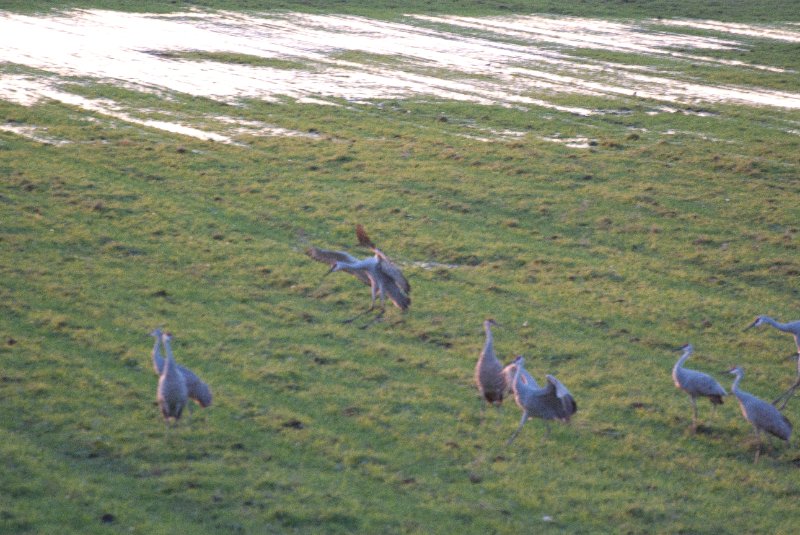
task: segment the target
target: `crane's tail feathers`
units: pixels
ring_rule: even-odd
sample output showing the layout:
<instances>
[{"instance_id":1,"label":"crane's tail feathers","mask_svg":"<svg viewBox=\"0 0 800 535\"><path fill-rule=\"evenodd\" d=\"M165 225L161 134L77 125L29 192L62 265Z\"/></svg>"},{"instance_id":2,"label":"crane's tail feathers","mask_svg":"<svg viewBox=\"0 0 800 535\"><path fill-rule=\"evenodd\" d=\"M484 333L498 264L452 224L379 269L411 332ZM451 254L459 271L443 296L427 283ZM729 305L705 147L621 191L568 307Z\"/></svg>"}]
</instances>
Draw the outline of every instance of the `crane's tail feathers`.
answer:
<instances>
[{"instance_id":1,"label":"crane's tail feathers","mask_svg":"<svg viewBox=\"0 0 800 535\"><path fill-rule=\"evenodd\" d=\"M411 298L405 293L403 291L401 287L391 280L386 280L384 286L384 290L394 305L404 311L408 309L411 303Z\"/></svg>"}]
</instances>

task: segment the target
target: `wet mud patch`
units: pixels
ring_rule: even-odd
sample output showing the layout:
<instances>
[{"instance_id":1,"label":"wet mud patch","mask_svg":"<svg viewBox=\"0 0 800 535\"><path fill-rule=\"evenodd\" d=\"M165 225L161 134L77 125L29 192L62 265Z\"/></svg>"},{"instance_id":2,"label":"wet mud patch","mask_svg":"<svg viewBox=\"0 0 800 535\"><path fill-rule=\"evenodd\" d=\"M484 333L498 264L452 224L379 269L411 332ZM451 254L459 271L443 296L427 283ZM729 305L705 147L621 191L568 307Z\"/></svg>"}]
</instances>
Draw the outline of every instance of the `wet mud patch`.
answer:
<instances>
[{"instance_id":1,"label":"wet mud patch","mask_svg":"<svg viewBox=\"0 0 800 535\"><path fill-rule=\"evenodd\" d=\"M559 104L559 95L579 95L609 99L648 100L655 110L722 103L800 110L800 92L719 83L683 77L659 67L663 59L733 69L782 69L713 57L716 52L746 49L751 38L800 43L800 31L796 26L725 24L712 21L672 20L617 22L571 17L523 16L485 18L409 15L395 23L351 16L280 13L245 14L221 11L196 11L167 15L91 10L77 10L42 16L0 13L0 99L27 106L48 99L146 127L224 143L237 143L240 137L271 135L309 135L276 126L225 118L209 123L208 118L143 119L138 112L112 100L86 97L71 92L68 81L78 78L141 92L207 98L221 103L240 104L250 99L279 103L287 99L318 104L346 101L358 104L389 99L434 99L527 109L537 107L584 116L605 112L587 107ZM572 54L589 48L645 58L638 65ZM481 134L476 138L515 137L507 132ZM35 139L39 134L20 130L15 133ZM21 68L45 74L19 74ZM708 30L711 35L695 35L698 30Z\"/></svg>"}]
</instances>

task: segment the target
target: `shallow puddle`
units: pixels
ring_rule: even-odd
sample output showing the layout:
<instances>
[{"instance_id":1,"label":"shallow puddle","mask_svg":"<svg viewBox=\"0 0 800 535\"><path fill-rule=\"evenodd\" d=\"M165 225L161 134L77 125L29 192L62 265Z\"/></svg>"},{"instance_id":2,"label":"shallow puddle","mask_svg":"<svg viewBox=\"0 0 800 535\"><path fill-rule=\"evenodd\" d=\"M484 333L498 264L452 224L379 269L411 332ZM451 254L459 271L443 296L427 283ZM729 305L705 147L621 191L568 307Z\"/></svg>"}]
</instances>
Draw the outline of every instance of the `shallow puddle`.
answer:
<instances>
[{"instance_id":1,"label":"shallow puddle","mask_svg":"<svg viewBox=\"0 0 800 535\"><path fill-rule=\"evenodd\" d=\"M200 138L232 143L238 135L306 135L264 124L217 118L224 127L213 133L190 123L192 118L170 121L144 119L123 104L104 99L89 99L69 93L65 83L76 78L114 84L145 92L173 92L233 103L248 98L276 101L287 98L317 104L345 100L358 103L387 99L432 98L523 108L542 107L580 115L598 113L587 107L558 105L550 100L555 94L568 93L605 97L644 98L675 105L722 102L793 109L800 109L800 93L734 86L720 86L674 79L649 67L582 59L568 54L573 49L598 49L752 69L779 70L779 68L704 57L702 51L744 48L739 36L800 42L800 31L795 25L763 26L724 24L711 21L658 20L634 24L590 19L529 16L484 18L409 16L399 23L348 16L295 14L248 15L239 13L191 11L167 16L94 10L78 10L46 16L34 16L0 13L0 56L7 65L23 66L47 73L41 76L4 74L0 63L0 98L28 106L42 99L52 99L124 121ZM725 38L682 34L678 27L714 30ZM261 61L225 61L225 54ZM675 34L662 30L675 25Z\"/></svg>"}]
</instances>

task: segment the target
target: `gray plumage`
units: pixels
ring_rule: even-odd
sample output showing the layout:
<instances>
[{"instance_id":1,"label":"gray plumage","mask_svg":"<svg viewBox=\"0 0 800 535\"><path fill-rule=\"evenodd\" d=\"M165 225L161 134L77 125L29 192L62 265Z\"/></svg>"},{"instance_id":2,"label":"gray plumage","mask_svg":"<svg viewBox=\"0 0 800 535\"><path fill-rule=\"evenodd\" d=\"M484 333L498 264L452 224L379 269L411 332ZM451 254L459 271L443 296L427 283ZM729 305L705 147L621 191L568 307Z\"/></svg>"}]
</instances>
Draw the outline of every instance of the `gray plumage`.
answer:
<instances>
[{"instance_id":1,"label":"gray plumage","mask_svg":"<svg viewBox=\"0 0 800 535\"><path fill-rule=\"evenodd\" d=\"M488 319L483 322L485 334L485 342L475 367L474 378L477 388L482 398L486 404L500 405L508 391L508 387L502 363L497 359L493 345L493 338L491 327L498 324L492 319Z\"/></svg>"},{"instance_id":2,"label":"gray plumage","mask_svg":"<svg viewBox=\"0 0 800 535\"><path fill-rule=\"evenodd\" d=\"M409 283L400 270L387 256L373 244L360 224L356 228L357 237L361 246L367 247L373 251L374 256L359 260L345 252L310 248L306 253L313 259L329 264L331 267L328 273L339 271L345 271L352 274L371 287L371 305L368 311L375 309L376 298L380 296L380 303L383 308L387 296L394 305L404 311L409 308L411 301L409 294L411 290Z\"/></svg>"},{"instance_id":3,"label":"gray plumage","mask_svg":"<svg viewBox=\"0 0 800 535\"><path fill-rule=\"evenodd\" d=\"M203 382L196 374L189 369L181 365L176 363L176 367L180 371L184 378L186 383L188 397L194 401L203 408L210 406L213 400L213 396L210 388L207 383ZM162 373L165 362L160 351L162 331L158 328L150 333L151 336L155 337L155 341L151 356L154 370L159 377Z\"/></svg>"},{"instance_id":4,"label":"gray plumage","mask_svg":"<svg viewBox=\"0 0 800 535\"><path fill-rule=\"evenodd\" d=\"M692 427L696 429L697 417L697 412L696 397L706 397L715 405L723 403L723 397L728 394L723 387L712 377L705 373L683 367L684 362L690 357L694 350L692 344L688 344L680 348L684 351L682 355L675 364L672 371L672 377L676 387L686 392L690 397L693 410Z\"/></svg>"},{"instance_id":5,"label":"gray plumage","mask_svg":"<svg viewBox=\"0 0 800 535\"><path fill-rule=\"evenodd\" d=\"M167 357L161 374L159 379L157 391L157 400L162 414L167 422L172 418L176 423L180 418L188 399L188 393L185 379L175 363L169 343L172 336L168 333L162 333L162 340Z\"/></svg>"},{"instance_id":6,"label":"gray plumage","mask_svg":"<svg viewBox=\"0 0 800 535\"><path fill-rule=\"evenodd\" d=\"M738 400L744 418L752 425L759 440L759 445L755 459L757 463L761 448L760 434L762 430L789 443L792 430L792 424L775 406L751 394L739 389L739 384L744 374L742 367L737 366L728 371L735 376L731 389Z\"/></svg>"},{"instance_id":7,"label":"gray plumage","mask_svg":"<svg viewBox=\"0 0 800 535\"><path fill-rule=\"evenodd\" d=\"M521 430L527 420L531 416L543 419L547 425L549 420L557 420L567 422L577 410L577 404L567 388L552 375L546 375L546 385L540 388L526 383L522 380L524 368L524 359L521 355L514 360L516 369L512 383L512 388L516 402L522 411L522 417L518 427L506 444L511 444ZM549 425L547 427L549 433Z\"/></svg>"},{"instance_id":8,"label":"gray plumage","mask_svg":"<svg viewBox=\"0 0 800 535\"><path fill-rule=\"evenodd\" d=\"M753 327L758 327L764 325L770 325L779 330L790 333L794 338L798 354L794 355L797 360L797 374L794 383L784 392L772 402L781 410L786 406L798 388L800 388L800 320L784 323L779 322L768 316L764 315L759 315L745 330L745 331ZM782 400L782 404L778 405Z\"/></svg>"}]
</instances>

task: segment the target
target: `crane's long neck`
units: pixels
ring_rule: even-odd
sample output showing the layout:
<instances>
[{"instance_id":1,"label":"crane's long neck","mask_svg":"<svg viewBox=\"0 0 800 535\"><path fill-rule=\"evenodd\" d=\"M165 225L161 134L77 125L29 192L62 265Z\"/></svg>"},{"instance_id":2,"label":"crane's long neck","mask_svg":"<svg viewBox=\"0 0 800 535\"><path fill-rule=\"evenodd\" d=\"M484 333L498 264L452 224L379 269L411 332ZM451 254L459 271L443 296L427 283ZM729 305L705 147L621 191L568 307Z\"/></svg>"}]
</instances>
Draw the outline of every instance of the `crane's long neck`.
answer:
<instances>
[{"instance_id":1,"label":"crane's long neck","mask_svg":"<svg viewBox=\"0 0 800 535\"><path fill-rule=\"evenodd\" d=\"M166 361L163 370L163 374L174 373L175 367L175 363L173 354L171 349L170 342L168 337L163 337L163 341L164 347L166 354Z\"/></svg>"},{"instance_id":2,"label":"crane's long neck","mask_svg":"<svg viewBox=\"0 0 800 535\"><path fill-rule=\"evenodd\" d=\"M517 362L512 384L514 386L518 386L519 384L519 378L522 372L522 364L521 362Z\"/></svg>"},{"instance_id":3,"label":"crane's long neck","mask_svg":"<svg viewBox=\"0 0 800 535\"><path fill-rule=\"evenodd\" d=\"M678 384L679 379L678 378L679 373L683 366L683 365L692 353L692 349L685 349L684 352L675 364L672 371L672 376L675 383Z\"/></svg>"},{"instance_id":4,"label":"crane's long neck","mask_svg":"<svg viewBox=\"0 0 800 535\"><path fill-rule=\"evenodd\" d=\"M731 391L736 395L739 391L738 387L741 380L743 376L742 372L738 369L735 373L735 378L731 387Z\"/></svg>"},{"instance_id":5,"label":"crane's long neck","mask_svg":"<svg viewBox=\"0 0 800 535\"><path fill-rule=\"evenodd\" d=\"M685 350L684 352L676 363L673 369L673 371L675 371L681 368L684 364L687 359L691 356L692 352L691 350Z\"/></svg>"},{"instance_id":6,"label":"crane's long neck","mask_svg":"<svg viewBox=\"0 0 800 535\"><path fill-rule=\"evenodd\" d=\"M151 356L153 364L158 372L163 365L163 358L161 354L160 347L162 343L162 337L159 331L155 336L155 340Z\"/></svg>"},{"instance_id":7,"label":"crane's long neck","mask_svg":"<svg viewBox=\"0 0 800 535\"><path fill-rule=\"evenodd\" d=\"M788 324L779 322L772 318L767 316L762 316L762 321L782 331L790 332Z\"/></svg>"},{"instance_id":8,"label":"crane's long neck","mask_svg":"<svg viewBox=\"0 0 800 535\"><path fill-rule=\"evenodd\" d=\"M797 329L797 322L783 323L779 322L768 316L760 316L761 321L770 325L784 332L787 332L793 335L797 348L799 355L800 353L800 330ZM798 371L800 374L800 361L798 361Z\"/></svg>"},{"instance_id":9,"label":"crane's long neck","mask_svg":"<svg viewBox=\"0 0 800 535\"><path fill-rule=\"evenodd\" d=\"M159 358L161 358L160 350L161 338L160 334L159 334L155 336L155 340L151 356L154 362Z\"/></svg>"},{"instance_id":10,"label":"crane's long neck","mask_svg":"<svg viewBox=\"0 0 800 535\"><path fill-rule=\"evenodd\" d=\"M359 270L364 269L368 269L372 267L377 264L377 259L374 257L369 257L364 259L351 262L343 261L338 262L344 267L350 269Z\"/></svg>"},{"instance_id":11,"label":"crane's long neck","mask_svg":"<svg viewBox=\"0 0 800 535\"><path fill-rule=\"evenodd\" d=\"M491 358L495 358L493 346L493 337L490 324L488 322L484 324L484 326L486 337L483 352L484 356Z\"/></svg>"}]
</instances>

